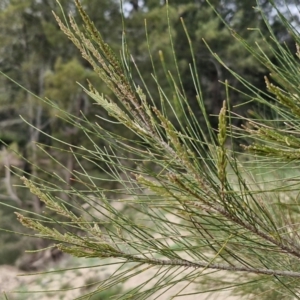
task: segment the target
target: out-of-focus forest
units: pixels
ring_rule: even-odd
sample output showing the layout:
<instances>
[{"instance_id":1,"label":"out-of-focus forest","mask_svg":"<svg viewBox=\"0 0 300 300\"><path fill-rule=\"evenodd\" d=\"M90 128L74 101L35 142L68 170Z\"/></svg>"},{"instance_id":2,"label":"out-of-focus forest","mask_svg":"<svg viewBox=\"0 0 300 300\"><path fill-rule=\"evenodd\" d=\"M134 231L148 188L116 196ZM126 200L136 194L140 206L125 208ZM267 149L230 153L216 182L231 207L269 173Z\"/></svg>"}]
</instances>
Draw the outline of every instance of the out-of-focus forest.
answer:
<instances>
[{"instance_id":1,"label":"out-of-focus forest","mask_svg":"<svg viewBox=\"0 0 300 300\"><path fill-rule=\"evenodd\" d=\"M79 52L60 30L51 11L62 17L60 5L54 0L1 0L0 5L0 70L16 82L10 80L4 76L0 76L0 200L3 204L0 208L0 228L26 233L25 229L17 222L13 213L16 207L39 213L44 211L39 199L20 186L18 175L22 174L43 180L50 180L50 173L54 173L65 179L61 184L67 186L77 184L70 180L69 170L76 170L78 163L67 144L84 145L89 142L82 131L60 118L60 109L77 116L79 120L87 118L112 131L126 130L122 127L102 122L103 111L89 99L76 82L84 84L89 80L101 91L109 97L114 97L111 92L98 78L87 63L81 57ZM251 103L239 105L249 100L240 93L245 88L227 70L219 65L205 45L203 38L231 69L237 72L256 87L263 89L265 84L263 78L267 71L243 48L205 0L169 0L168 20L164 0L125 0L123 4L123 12L128 49L154 98L159 96L156 82L153 78L153 64L161 86L172 102L177 97L171 93L169 71L176 75L176 69L168 35L172 35L183 86L192 107L197 107L194 86L191 80L190 69L191 55L181 18L183 19L192 41L201 81L206 108L211 117L212 126L217 126L215 115L219 113L225 94L223 82L227 79L231 87L230 99L233 112L243 115L248 113L252 108ZM252 45L257 43L264 48L261 32L255 28L267 32L259 10L255 9L256 1L221 0L211 0L211 3L222 17L232 28ZM119 0L81 0L84 8L102 34L104 39L118 54L121 50L123 29ZM24 269L30 269L30 262L20 262L24 250L47 246L44 241L2 231L0 235L0 264L17 264ZM260 1L262 9L271 21L273 31L280 41L293 48L294 44L282 24L276 19L273 8L268 1ZM73 0L60 0L64 12L73 14L80 25L80 19ZM102 169L92 165L84 168L99 178L107 176ZM66 142L65 152L56 152L56 138ZM132 68L136 83L143 86L143 82L132 64ZM52 100L56 106L46 104L39 98ZM298 17L290 15L296 27L299 22ZM62 165L54 164L46 152ZM145 31L145 18L147 22L147 39ZM199 111L199 123L204 121ZM283 7L283 11L289 15L287 8ZM105 147L102 140L98 147ZM59 195L63 200L66 195Z\"/></svg>"}]
</instances>

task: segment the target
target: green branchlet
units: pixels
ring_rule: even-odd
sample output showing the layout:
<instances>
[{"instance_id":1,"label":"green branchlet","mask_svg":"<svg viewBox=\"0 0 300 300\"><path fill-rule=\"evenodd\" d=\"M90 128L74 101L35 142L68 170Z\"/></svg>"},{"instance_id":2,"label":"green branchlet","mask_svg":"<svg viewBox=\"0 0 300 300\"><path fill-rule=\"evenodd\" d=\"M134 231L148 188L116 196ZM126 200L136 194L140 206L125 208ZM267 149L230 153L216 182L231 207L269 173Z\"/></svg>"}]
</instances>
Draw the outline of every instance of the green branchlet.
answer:
<instances>
[{"instance_id":1,"label":"green branchlet","mask_svg":"<svg viewBox=\"0 0 300 300\"><path fill-rule=\"evenodd\" d=\"M297 135L297 129L292 128L291 126L287 127L285 123L285 128L279 128L268 126L264 124L258 124L250 121L250 125L245 129L252 137L256 137L263 142L258 143L256 142L249 146L243 146L243 148L261 155L271 156L279 158L284 158L290 160L296 160L300 159L300 139ZM297 94L287 92L271 83L266 76L265 78L266 86L270 93L274 94L279 103L289 109L292 115L297 119L300 115L300 102Z\"/></svg>"},{"instance_id":2,"label":"green branchlet","mask_svg":"<svg viewBox=\"0 0 300 300\"><path fill-rule=\"evenodd\" d=\"M218 135L218 139L219 145L217 148L217 160L218 176L220 181L222 185L222 190L224 189L224 185L226 178L226 164L227 166L226 149L225 145L226 139L227 122L226 119L226 103L227 102L223 101L223 105L219 114Z\"/></svg>"}]
</instances>

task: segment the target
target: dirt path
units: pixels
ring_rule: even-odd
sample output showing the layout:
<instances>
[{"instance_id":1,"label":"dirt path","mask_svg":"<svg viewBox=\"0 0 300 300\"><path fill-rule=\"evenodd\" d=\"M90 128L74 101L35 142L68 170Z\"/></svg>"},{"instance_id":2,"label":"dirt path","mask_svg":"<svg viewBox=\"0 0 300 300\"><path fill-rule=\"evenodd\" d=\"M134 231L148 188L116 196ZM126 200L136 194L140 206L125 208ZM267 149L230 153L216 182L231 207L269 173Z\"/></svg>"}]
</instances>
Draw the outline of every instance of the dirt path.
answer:
<instances>
[{"instance_id":1,"label":"dirt path","mask_svg":"<svg viewBox=\"0 0 300 300\"><path fill-rule=\"evenodd\" d=\"M10 300L18 299L27 300L54 300L58 299L71 300L88 292L88 288L81 287L90 282L101 280L113 271L113 267L99 268L93 268L77 269L62 273L54 273L29 276L17 276L23 272L14 267L6 265L2 265L0 268L0 292L7 291ZM140 274L137 279L136 277L129 279L124 286L126 290L135 287L149 278L149 276L153 276L155 270L150 270ZM153 299L168 300L185 286L185 283L180 283L157 298L153 297L149 298L149 300ZM230 291L224 291L210 296L209 299L222 300L237 300L241 298L230 296ZM208 294L200 294L196 295L192 295L176 298L174 299L195 300L202 300L207 299ZM22 294L14 294L9 291L20 290L24 292L43 290L46 292L34 294L30 293ZM77 288L63 292L50 292L51 290ZM195 286L190 285L187 292L191 292L195 290ZM65 267L70 263L63 262L60 267ZM219 276L227 274L219 274Z\"/></svg>"}]
</instances>

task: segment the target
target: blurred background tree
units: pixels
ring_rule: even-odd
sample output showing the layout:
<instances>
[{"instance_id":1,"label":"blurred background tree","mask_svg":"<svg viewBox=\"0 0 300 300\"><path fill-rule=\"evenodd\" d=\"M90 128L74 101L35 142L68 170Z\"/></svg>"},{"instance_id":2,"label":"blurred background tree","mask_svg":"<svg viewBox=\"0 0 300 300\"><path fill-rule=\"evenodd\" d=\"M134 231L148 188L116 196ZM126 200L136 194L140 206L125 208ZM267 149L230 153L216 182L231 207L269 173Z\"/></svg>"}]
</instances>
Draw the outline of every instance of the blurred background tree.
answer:
<instances>
[{"instance_id":1,"label":"blurred background tree","mask_svg":"<svg viewBox=\"0 0 300 300\"><path fill-rule=\"evenodd\" d=\"M27 91L1 75L0 82L0 139L2 143L0 166L2 180L0 185L1 201L9 205L13 204L23 208L29 208L37 212L42 210L41 204L37 197L33 197L22 190L13 187L17 182L15 176L5 168L14 165L30 176L37 177L37 169L44 166L51 167L51 160L44 154L43 149L47 149L52 155L56 156L55 143L45 135L41 134L40 130L54 137L62 138L67 142L84 145L85 141L83 135L78 134L76 128L59 119L59 109L45 105L38 97L49 97L55 101L59 107L82 118L80 111L86 116L91 116L95 119L96 114L101 116L102 112L89 102L86 96L75 82L88 79L100 88L104 93L109 95L109 90L98 80L73 46L59 29L54 19L52 12L61 13L61 8L55 0L47 1L26 0L21 2L12 0L1 2L0 9L0 37L1 41L0 54L0 70L24 87ZM88 8L89 13L95 18L97 26L104 28L105 37L113 46L121 43L121 21L118 2L103 0L100 8L97 1L82 1ZM53 169L53 172L64 176L66 185L71 184L68 170L76 169L74 157L66 145L66 151L64 157L55 157L64 163L65 168ZM0 228L14 229L15 219L10 208L0 206L7 218L0 218ZM60 1L64 11L76 14L74 0ZM0 235L4 239L0 243L7 246L2 248L11 257L11 247L6 239L9 235ZM15 241L11 241L20 254L28 246L16 247ZM21 115L28 123L33 124L35 128L26 125L19 116ZM25 160L14 154L19 152ZM13 263L12 259L6 259L7 263ZM48 180L46 173L42 180ZM2 258L7 256L3 253Z\"/></svg>"}]
</instances>

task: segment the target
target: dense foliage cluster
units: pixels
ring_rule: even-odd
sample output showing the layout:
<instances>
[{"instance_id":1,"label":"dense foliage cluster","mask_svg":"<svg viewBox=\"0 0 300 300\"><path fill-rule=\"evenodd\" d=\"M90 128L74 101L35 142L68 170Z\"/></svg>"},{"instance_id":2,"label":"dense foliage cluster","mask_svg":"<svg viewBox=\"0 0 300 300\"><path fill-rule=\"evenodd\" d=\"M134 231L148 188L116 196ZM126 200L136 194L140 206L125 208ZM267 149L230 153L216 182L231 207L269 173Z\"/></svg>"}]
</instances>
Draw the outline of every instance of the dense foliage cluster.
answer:
<instances>
[{"instance_id":1,"label":"dense foliage cluster","mask_svg":"<svg viewBox=\"0 0 300 300\"><path fill-rule=\"evenodd\" d=\"M2 142L0 168L3 179L0 188L2 204L0 225L3 230L3 263L13 263L20 253L11 251L18 242L28 248L54 247L77 257L98 258L107 266L113 263L120 265L86 297L111 288L150 269L156 270L133 289L122 292L118 299L149 299L175 287L174 294L182 296L232 286L236 294L271 299L285 299L300 298L297 283L299 276L298 213L298 174L291 171L299 159L299 100L298 73L299 41L296 18L283 9L297 6L280 7L276 1L169 1L125 1L121 7L113 0L102 1L100 10L97 1L17 1L9 0L0 5L0 37L2 41L0 66L3 75L0 79L0 138ZM11 230L30 234L32 229L37 232L38 242L28 239L26 244L11 235ZM209 270L226 271L233 279L228 281L215 274L210 276ZM12 209L18 209L17 218L29 231L10 221L13 217ZM282 167L281 178L273 170ZM246 275L238 280L241 271ZM286 174L286 162L290 166ZM176 290L179 283L185 285Z\"/></svg>"}]
</instances>

